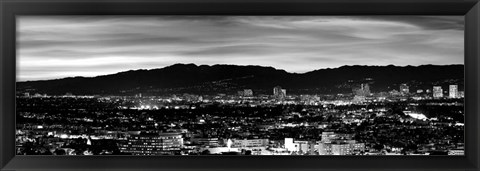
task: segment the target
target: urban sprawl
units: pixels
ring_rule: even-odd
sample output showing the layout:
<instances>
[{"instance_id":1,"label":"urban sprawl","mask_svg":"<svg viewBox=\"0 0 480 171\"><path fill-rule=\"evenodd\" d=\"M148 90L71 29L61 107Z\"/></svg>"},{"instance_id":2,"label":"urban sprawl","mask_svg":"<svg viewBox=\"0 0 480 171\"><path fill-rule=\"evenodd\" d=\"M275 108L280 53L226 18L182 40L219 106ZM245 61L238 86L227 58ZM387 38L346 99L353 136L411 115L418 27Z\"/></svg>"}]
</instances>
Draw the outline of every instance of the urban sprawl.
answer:
<instances>
[{"instance_id":1,"label":"urban sprawl","mask_svg":"<svg viewBox=\"0 0 480 171\"><path fill-rule=\"evenodd\" d=\"M464 92L458 90L458 85L434 86L429 89L410 90L408 84L401 84L398 89L387 92L371 92L369 84L363 83L353 89L353 93L328 95L291 95L279 86L273 88L272 95L257 94L251 89L243 89L234 94L199 95L191 94L173 94L162 96L150 96L139 93L131 96L94 96L66 94L62 95L51 95L28 92L17 93L16 140L16 155L464 155Z\"/></svg>"}]
</instances>

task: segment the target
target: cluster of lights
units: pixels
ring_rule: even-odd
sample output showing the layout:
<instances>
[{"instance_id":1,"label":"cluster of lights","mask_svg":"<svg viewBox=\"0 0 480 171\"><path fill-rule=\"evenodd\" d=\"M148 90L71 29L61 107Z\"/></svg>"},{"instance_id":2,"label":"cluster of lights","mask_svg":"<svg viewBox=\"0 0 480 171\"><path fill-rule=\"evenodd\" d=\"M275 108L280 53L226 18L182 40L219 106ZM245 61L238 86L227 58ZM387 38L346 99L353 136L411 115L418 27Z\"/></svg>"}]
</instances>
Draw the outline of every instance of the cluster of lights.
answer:
<instances>
[{"instance_id":1,"label":"cluster of lights","mask_svg":"<svg viewBox=\"0 0 480 171\"><path fill-rule=\"evenodd\" d=\"M159 109L158 106L154 105L156 106L144 105L139 106L141 107L135 107L131 109L146 110L153 110L151 109L155 110L158 110Z\"/></svg>"}]
</instances>

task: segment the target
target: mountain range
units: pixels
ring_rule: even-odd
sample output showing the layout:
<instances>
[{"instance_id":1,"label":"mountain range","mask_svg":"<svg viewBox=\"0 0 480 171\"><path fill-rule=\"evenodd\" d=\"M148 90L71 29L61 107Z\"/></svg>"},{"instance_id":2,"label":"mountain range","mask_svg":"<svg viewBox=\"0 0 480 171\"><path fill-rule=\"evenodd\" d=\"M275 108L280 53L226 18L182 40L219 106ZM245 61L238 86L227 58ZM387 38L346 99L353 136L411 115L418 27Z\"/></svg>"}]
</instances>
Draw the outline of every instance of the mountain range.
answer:
<instances>
[{"instance_id":1,"label":"mountain range","mask_svg":"<svg viewBox=\"0 0 480 171\"><path fill-rule=\"evenodd\" d=\"M446 91L449 84L458 84L461 91L463 89L464 75L464 65L432 65L410 66L364 66L358 65L335 68L320 69L304 73L290 73L284 70L261 66L214 65L176 64L164 68L145 70L132 70L109 75L90 77L72 77L52 80L17 82L17 91L56 95L71 93L77 95L130 95L141 93L155 95L186 93L202 94L233 93L245 89L252 89L255 94L272 94L273 86L280 86L287 90L287 94L320 94L351 93L352 89L362 83L369 83L372 92L398 90L399 85L405 83L410 86L411 91L419 89L431 89L435 85L443 86Z\"/></svg>"}]
</instances>

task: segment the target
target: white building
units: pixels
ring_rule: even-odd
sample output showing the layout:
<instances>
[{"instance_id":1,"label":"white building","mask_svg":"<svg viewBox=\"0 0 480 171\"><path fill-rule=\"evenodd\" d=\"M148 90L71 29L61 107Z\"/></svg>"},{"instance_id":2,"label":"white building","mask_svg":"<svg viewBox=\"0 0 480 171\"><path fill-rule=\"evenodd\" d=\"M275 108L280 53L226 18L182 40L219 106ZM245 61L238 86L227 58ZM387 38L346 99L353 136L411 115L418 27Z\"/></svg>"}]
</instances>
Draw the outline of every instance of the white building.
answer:
<instances>
[{"instance_id":1,"label":"white building","mask_svg":"<svg viewBox=\"0 0 480 171\"><path fill-rule=\"evenodd\" d=\"M326 143L320 142L318 145L317 149L319 153L319 155L351 155L355 153L362 152L365 150L365 144L363 143L357 143L353 140L352 142L336 143Z\"/></svg>"},{"instance_id":2,"label":"white building","mask_svg":"<svg viewBox=\"0 0 480 171\"><path fill-rule=\"evenodd\" d=\"M319 140L317 147L316 147L319 154L320 155L352 155L352 154L365 151L365 144L363 143L358 143L354 140L353 139L353 135L351 134L337 134L333 132L322 132L322 138L320 142Z\"/></svg>"},{"instance_id":3,"label":"white building","mask_svg":"<svg viewBox=\"0 0 480 171\"><path fill-rule=\"evenodd\" d=\"M244 140L238 139L233 139L232 142L232 147L238 147L236 148L247 147L263 147L268 145L269 140L267 139L242 139Z\"/></svg>"},{"instance_id":4,"label":"white building","mask_svg":"<svg viewBox=\"0 0 480 171\"><path fill-rule=\"evenodd\" d=\"M293 138L285 138L284 145L285 143L285 148L289 151L297 151L295 145L293 141Z\"/></svg>"},{"instance_id":5,"label":"white building","mask_svg":"<svg viewBox=\"0 0 480 171\"><path fill-rule=\"evenodd\" d=\"M441 86L433 86L433 97L436 98L442 98L443 96L443 90Z\"/></svg>"},{"instance_id":6,"label":"white building","mask_svg":"<svg viewBox=\"0 0 480 171\"><path fill-rule=\"evenodd\" d=\"M458 98L458 85L449 85L449 98Z\"/></svg>"},{"instance_id":7,"label":"white building","mask_svg":"<svg viewBox=\"0 0 480 171\"><path fill-rule=\"evenodd\" d=\"M307 153L311 154L314 153L316 148L318 148L314 141L294 141L293 138L285 138L285 149L290 152L298 152L303 153L301 154Z\"/></svg>"}]
</instances>

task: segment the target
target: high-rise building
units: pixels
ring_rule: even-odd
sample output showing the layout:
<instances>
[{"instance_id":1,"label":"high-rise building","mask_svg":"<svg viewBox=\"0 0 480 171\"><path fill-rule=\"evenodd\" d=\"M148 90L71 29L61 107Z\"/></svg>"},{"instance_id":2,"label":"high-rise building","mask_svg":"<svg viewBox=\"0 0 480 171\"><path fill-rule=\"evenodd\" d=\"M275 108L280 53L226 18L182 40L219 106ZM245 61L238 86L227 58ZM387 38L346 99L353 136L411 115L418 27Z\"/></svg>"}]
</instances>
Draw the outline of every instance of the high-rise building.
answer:
<instances>
[{"instance_id":1,"label":"high-rise building","mask_svg":"<svg viewBox=\"0 0 480 171\"><path fill-rule=\"evenodd\" d=\"M449 85L449 98L458 98L458 85Z\"/></svg>"},{"instance_id":2,"label":"high-rise building","mask_svg":"<svg viewBox=\"0 0 480 171\"><path fill-rule=\"evenodd\" d=\"M369 84L365 83L366 84L362 84L364 90L365 96L369 96L371 93L369 86Z\"/></svg>"},{"instance_id":3,"label":"high-rise building","mask_svg":"<svg viewBox=\"0 0 480 171\"><path fill-rule=\"evenodd\" d=\"M360 103L365 101L366 100L366 96L370 96L371 94L368 82L363 84L359 84L361 85L359 87L355 87L351 90L353 90L354 97L352 101L356 103Z\"/></svg>"},{"instance_id":4,"label":"high-rise building","mask_svg":"<svg viewBox=\"0 0 480 171\"><path fill-rule=\"evenodd\" d=\"M442 98L443 96L443 90L441 86L433 86L433 97L436 98Z\"/></svg>"},{"instance_id":5,"label":"high-rise building","mask_svg":"<svg viewBox=\"0 0 480 171\"><path fill-rule=\"evenodd\" d=\"M281 93L281 89L283 89L279 86L277 86L273 88L273 95L275 96Z\"/></svg>"},{"instance_id":6,"label":"high-rise building","mask_svg":"<svg viewBox=\"0 0 480 171\"><path fill-rule=\"evenodd\" d=\"M360 86L358 87L353 88L353 93L357 96L368 96L372 93L370 91L369 84L367 83L363 83L365 84L360 84Z\"/></svg>"},{"instance_id":7,"label":"high-rise building","mask_svg":"<svg viewBox=\"0 0 480 171\"><path fill-rule=\"evenodd\" d=\"M404 95L410 94L409 93L409 86L406 84L401 84L399 89L401 94Z\"/></svg>"},{"instance_id":8,"label":"high-rise building","mask_svg":"<svg viewBox=\"0 0 480 171\"><path fill-rule=\"evenodd\" d=\"M286 97L286 89L282 89L282 87L278 86L277 86L273 88L273 95L278 98L282 98Z\"/></svg>"}]
</instances>

